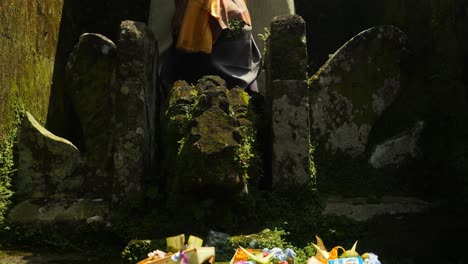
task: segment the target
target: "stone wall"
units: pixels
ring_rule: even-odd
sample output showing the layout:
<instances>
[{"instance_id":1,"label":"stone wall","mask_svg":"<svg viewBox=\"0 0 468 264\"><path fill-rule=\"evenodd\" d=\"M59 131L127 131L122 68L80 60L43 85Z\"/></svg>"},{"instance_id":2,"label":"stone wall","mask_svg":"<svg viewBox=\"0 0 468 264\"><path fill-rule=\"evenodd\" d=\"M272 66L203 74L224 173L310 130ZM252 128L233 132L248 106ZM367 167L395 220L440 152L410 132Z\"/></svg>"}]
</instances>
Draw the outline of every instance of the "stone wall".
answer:
<instances>
[{"instance_id":1,"label":"stone wall","mask_svg":"<svg viewBox=\"0 0 468 264\"><path fill-rule=\"evenodd\" d=\"M26 1L18 0L1 0L0 5L0 131L0 141L4 140L11 130L14 116L14 108L22 105L27 106L28 110L38 118L40 122L44 123L46 118L55 57L62 11L63 0Z\"/></svg>"},{"instance_id":2,"label":"stone wall","mask_svg":"<svg viewBox=\"0 0 468 264\"><path fill-rule=\"evenodd\" d=\"M58 36L58 32L61 16L63 0L28 1L16 0L1 0L0 5L0 225L4 220L3 214L7 209L12 195L10 181L12 175L15 171L13 147L20 119L19 112L26 108L38 118L39 122L44 123L46 118L55 56Z\"/></svg>"}]
</instances>

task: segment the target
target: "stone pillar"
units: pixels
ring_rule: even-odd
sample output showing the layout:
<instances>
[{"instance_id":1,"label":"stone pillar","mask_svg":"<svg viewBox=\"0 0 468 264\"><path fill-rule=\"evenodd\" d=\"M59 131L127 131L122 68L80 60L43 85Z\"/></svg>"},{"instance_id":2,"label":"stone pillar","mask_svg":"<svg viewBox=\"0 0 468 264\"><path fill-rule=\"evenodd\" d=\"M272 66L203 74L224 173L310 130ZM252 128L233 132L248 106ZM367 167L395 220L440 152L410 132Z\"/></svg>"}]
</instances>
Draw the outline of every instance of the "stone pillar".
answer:
<instances>
[{"instance_id":1,"label":"stone pillar","mask_svg":"<svg viewBox=\"0 0 468 264\"><path fill-rule=\"evenodd\" d=\"M272 21L267 62L267 98L271 112L272 148L272 176L273 186L280 184L290 183L307 184L311 179L309 168L309 137L308 102L306 76L307 59L305 23L301 17L296 15L276 16Z\"/></svg>"},{"instance_id":2,"label":"stone pillar","mask_svg":"<svg viewBox=\"0 0 468 264\"><path fill-rule=\"evenodd\" d=\"M81 35L78 43L71 54L67 64L67 74L68 90L75 113L81 126L84 149L85 163L89 170L85 183L87 192L106 198L110 197L110 190L112 159L112 148L114 131L115 95L116 83L115 85L117 57L116 45L103 35L86 33Z\"/></svg>"},{"instance_id":3,"label":"stone pillar","mask_svg":"<svg viewBox=\"0 0 468 264\"><path fill-rule=\"evenodd\" d=\"M119 60L117 68L117 80L118 90L116 94L116 109L115 139L113 156L114 174L112 198L114 202L131 204L142 202L142 186L145 175L151 173L154 162L156 148L155 143L156 97L154 82L154 76L156 45L153 35L144 23L125 20L120 25L120 37L117 43Z\"/></svg>"},{"instance_id":4,"label":"stone pillar","mask_svg":"<svg viewBox=\"0 0 468 264\"><path fill-rule=\"evenodd\" d=\"M299 15L282 15L274 18L271 23L271 30L269 43L268 56L266 59L268 75L269 81L278 79L281 80L305 80L306 78L307 63L306 32L306 25L304 20Z\"/></svg>"},{"instance_id":5,"label":"stone pillar","mask_svg":"<svg viewBox=\"0 0 468 264\"><path fill-rule=\"evenodd\" d=\"M265 44L263 39L258 34L266 34L265 28L269 29L271 21L275 16L289 14L295 14L295 6L293 0L269 0L267 1L247 1L247 5L251 16L252 24L252 34L257 45L263 57L265 54ZM266 95L266 75L265 70L263 66L257 79L257 83L259 91L262 95Z\"/></svg>"}]
</instances>

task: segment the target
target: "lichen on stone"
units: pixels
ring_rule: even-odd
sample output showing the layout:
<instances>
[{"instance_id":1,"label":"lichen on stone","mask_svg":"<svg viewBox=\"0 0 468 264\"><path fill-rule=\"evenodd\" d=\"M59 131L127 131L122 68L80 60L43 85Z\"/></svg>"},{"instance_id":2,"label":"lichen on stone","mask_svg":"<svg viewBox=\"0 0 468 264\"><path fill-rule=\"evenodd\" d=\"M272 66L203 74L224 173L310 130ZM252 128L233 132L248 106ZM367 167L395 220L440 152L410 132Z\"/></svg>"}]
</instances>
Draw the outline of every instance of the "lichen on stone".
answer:
<instances>
[{"instance_id":1,"label":"lichen on stone","mask_svg":"<svg viewBox=\"0 0 468 264\"><path fill-rule=\"evenodd\" d=\"M392 26L380 26L366 30L355 36L334 53L328 61L308 81L311 91L311 118L312 136L316 142L321 142L325 148L332 152L340 151L355 156L363 153L367 144L368 136L374 123L396 98L400 91L400 56L405 44L406 36L398 29Z\"/></svg>"},{"instance_id":2,"label":"lichen on stone","mask_svg":"<svg viewBox=\"0 0 468 264\"><path fill-rule=\"evenodd\" d=\"M248 94L240 88L227 89L226 84L221 78L214 76L205 76L194 86L189 85L185 82L176 82L169 98L169 105L164 117L166 124L166 160L167 168L165 173L168 183L168 191L172 197L184 192L196 193L203 190L209 198L226 192L239 193L246 189L249 177L248 171L253 152L252 148L255 132L252 125Z\"/></svg>"}]
</instances>

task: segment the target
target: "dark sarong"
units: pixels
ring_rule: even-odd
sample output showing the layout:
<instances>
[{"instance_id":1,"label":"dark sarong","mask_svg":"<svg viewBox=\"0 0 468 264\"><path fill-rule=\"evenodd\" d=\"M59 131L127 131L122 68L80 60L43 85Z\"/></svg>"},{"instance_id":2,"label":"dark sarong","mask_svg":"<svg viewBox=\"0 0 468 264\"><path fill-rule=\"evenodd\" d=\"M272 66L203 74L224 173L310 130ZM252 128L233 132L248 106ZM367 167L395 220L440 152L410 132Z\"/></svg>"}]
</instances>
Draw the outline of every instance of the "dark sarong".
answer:
<instances>
[{"instance_id":1,"label":"dark sarong","mask_svg":"<svg viewBox=\"0 0 468 264\"><path fill-rule=\"evenodd\" d=\"M245 89L249 92L251 90L256 91L256 79L259 73L261 65L261 54L252 36L250 28L248 26L243 29L241 34L233 38L226 34L222 34L217 40L213 47L211 54L201 53L187 53L176 49L173 45L164 59L160 76L163 88L165 93L169 91L176 80L183 80L195 84L200 78L206 75L218 75L226 81L228 88L239 86Z\"/></svg>"}]
</instances>

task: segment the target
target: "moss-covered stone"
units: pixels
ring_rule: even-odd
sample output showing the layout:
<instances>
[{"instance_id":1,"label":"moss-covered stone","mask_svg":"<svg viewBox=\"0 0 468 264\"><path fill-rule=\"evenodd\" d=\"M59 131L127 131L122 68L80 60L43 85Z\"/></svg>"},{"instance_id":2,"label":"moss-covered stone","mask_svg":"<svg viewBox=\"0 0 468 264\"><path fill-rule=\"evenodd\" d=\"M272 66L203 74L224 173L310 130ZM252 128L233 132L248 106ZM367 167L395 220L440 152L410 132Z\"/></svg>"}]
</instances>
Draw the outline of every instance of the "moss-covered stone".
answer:
<instances>
[{"instance_id":1,"label":"moss-covered stone","mask_svg":"<svg viewBox=\"0 0 468 264\"><path fill-rule=\"evenodd\" d=\"M282 248L288 246L288 245L284 238L286 234L284 230L275 230L265 229L257 233L245 235L239 235L231 237L229 242L231 247L235 249L239 247L250 248L255 248L260 249L267 248L272 249L270 248L277 247Z\"/></svg>"},{"instance_id":2,"label":"moss-covered stone","mask_svg":"<svg viewBox=\"0 0 468 264\"><path fill-rule=\"evenodd\" d=\"M273 186L282 186L286 184L308 184L312 182L312 174L310 170L309 157L310 138L309 123L309 101L307 96L308 88L305 80L274 80L271 85L271 116L272 150L272 170Z\"/></svg>"},{"instance_id":3,"label":"moss-covered stone","mask_svg":"<svg viewBox=\"0 0 468 264\"><path fill-rule=\"evenodd\" d=\"M212 82L209 77L200 81L196 88L200 91L195 103L186 115L186 130L178 133L184 137L179 140L178 157L176 162L183 162L184 166L175 166L181 169L180 173L185 172L181 175L176 175L168 180L170 193L177 190L191 191L201 188L204 189L212 187L214 189L218 188L237 189L238 192L245 187L246 183L241 175L238 174L237 167L234 159L236 150L240 145L242 136L235 119L234 112L230 112L230 107L227 88L217 84L223 84L223 80ZM181 96L185 95L176 89L171 98L171 102L179 101L173 97L181 94ZM196 93L187 88L189 97ZM189 168L190 175L182 176L188 172L186 168ZM237 103L242 102L243 98L238 98ZM231 93L231 98L235 97L235 93Z\"/></svg>"},{"instance_id":4,"label":"moss-covered stone","mask_svg":"<svg viewBox=\"0 0 468 264\"><path fill-rule=\"evenodd\" d=\"M311 136L317 144L323 144L325 149L329 149L331 152L342 151L352 156L356 156L362 154L366 146L369 133L373 125L383 112L396 98L400 90L400 61L402 49L406 43L406 36L397 28L390 26L374 27L361 33L349 41L334 54L330 59L309 81L311 89Z\"/></svg>"},{"instance_id":5,"label":"moss-covered stone","mask_svg":"<svg viewBox=\"0 0 468 264\"><path fill-rule=\"evenodd\" d=\"M408 55L402 63L401 74L402 93L393 104L374 125L368 139L370 147L396 135L411 127L416 122L424 120L426 127L421 135L422 159L415 162L419 169L413 168L407 174L401 171L393 176L400 178L396 183L386 185L395 191L406 190L408 184L412 185L411 189L418 189L420 193L431 197L438 196L442 199L451 196L451 206L467 200L466 181L462 180L465 174L463 166L466 155L460 155L467 146L466 108L467 73L468 35L468 19L466 1L461 0L445 1L434 0L424 1L381 1L363 0L358 3L342 0L318 1L296 0L297 13L303 17L307 23L307 30L309 57L309 73L314 74L342 44L364 29L380 25L394 25L403 31L408 37ZM329 165L333 172L341 171L337 167L346 162L335 161L335 166ZM382 175L369 176L378 182ZM367 173L357 172L352 174L357 176ZM464 198L455 198L455 194L459 195L463 194ZM334 182L345 180L338 177ZM343 169L343 178L348 173Z\"/></svg>"},{"instance_id":6,"label":"moss-covered stone","mask_svg":"<svg viewBox=\"0 0 468 264\"><path fill-rule=\"evenodd\" d=\"M14 206L8 216L9 222L16 224L38 224L45 223L52 224L62 222L81 224L91 224L95 218L99 217L105 221L109 214L109 207L107 203L101 200L74 199L62 200L38 199L26 200Z\"/></svg>"},{"instance_id":7,"label":"moss-covered stone","mask_svg":"<svg viewBox=\"0 0 468 264\"><path fill-rule=\"evenodd\" d=\"M21 127L18 146L18 172L14 182L15 195L17 199L40 198L55 196L59 197L76 195L82 191L84 180L83 175L79 175L77 171L83 164L80 152L72 143L65 139L55 136L40 125L28 111L24 116Z\"/></svg>"},{"instance_id":8,"label":"moss-covered stone","mask_svg":"<svg viewBox=\"0 0 468 264\"><path fill-rule=\"evenodd\" d=\"M273 18L271 25L268 48L267 61L268 78L270 81L275 80L303 80L306 78L307 60L306 35L306 30L305 21L299 15L281 15Z\"/></svg>"},{"instance_id":9,"label":"moss-covered stone","mask_svg":"<svg viewBox=\"0 0 468 264\"><path fill-rule=\"evenodd\" d=\"M162 121L162 128L163 130L161 138L161 144L164 149L162 167L161 166L162 175L159 181L160 185L164 185L166 181L165 172L171 170L172 163L179 152L180 145L183 141L190 119L190 114L198 94L198 92L195 87L190 85L184 81L177 81L173 85L169 99L168 106L165 112L161 117Z\"/></svg>"},{"instance_id":10,"label":"moss-covered stone","mask_svg":"<svg viewBox=\"0 0 468 264\"><path fill-rule=\"evenodd\" d=\"M165 155L163 175L167 184L166 189L170 206L191 211L196 219L202 219L214 213L205 211L203 205L223 207L215 213L222 218L215 221L222 221L223 217L230 217L224 213L228 208L222 205L234 202L239 195L247 190L249 182L256 182L260 175L251 175L251 160L253 159L255 134L248 96L240 87L227 90L225 81L215 76L205 76L193 87L184 82L176 82L171 93L168 108L164 117L166 121L164 139Z\"/></svg>"},{"instance_id":11,"label":"moss-covered stone","mask_svg":"<svg viewBox=\"0 0 468 264\"><path fill-rule=\"evenodd\" d=\"M14 143L16 139L16 131L19 124L17 116L20 108L27 106L27 110L34 114L43 125L47 114L50 90L60 23L62 12L63 0L49 0L37 2L26 2L15 0L7 0L0 2L0 131L0 224L3 219L3 213L6 209L11 193L10 179L15 171L13 156Z\"/></svg>"},{"instance_id":12,"label":"moss-covered stone","mask_svg":"<svg viewBox=\"0 0 468 264\"><path fill-rule=\"evenodd\" d=\"M115 93L115 137L113 147L113 200L118 203L140 207L143 200L144 190L143 183L150 181L154 173L152 169L156 161L155 152L157 148L155 144L156 127L156 92L154 88L155 81L153 76L156 58L154 37L144 23L126 20L120 24L121 34L117 45L118 51L117 82L119 92Z\"/></svg>"},{"instance_id":13,"label":"moss-covered stone","mask_svg":"<svg viewBox=\"0 0 468 264\"><path fill-rule=\"evenodd\" d=\"M97 1L93 0L71 1L67 0L63 2L63 15L60 21L60 32L58 41L49 108L47 119L46 128L61 137L67 138L81 149L77 141L83 137L78 133L79 125L68 98L67 99L68 82L65 77L66 67L69 55L72 51L82 33L97 33L107 37L116 43L118 41L120 33L120 23L125 20L140 21L145 22L148 17L150 0L135 0L130 2L125 0L107 0Z\"/></svg>"},{"instance_id":14,"label":"moss-covered stone","mask_svg":"<svg viewBox=\"0 0 468 264\"><path fill-rule=\"evenodd\" d=\"M369 138L375 124L381 120L382 116L395 101L401 92L401 62L405 57L404 48L407 43L406 35L397 28L390 26L380 26L366 30L355 36L333 54L328 61L309 81L311 95L310 100L311 139L312 139L314 163L317 173L318 187L325 193L336 192L343 195L362 192L369 193L385 193L390 191L394 185L398 184L400 176L396 177L393 170L381 171L371 169L367 161L367 149L376 141L369 142Z\"/></svg>"},{"instance_id":15,"label":"moss-covered stone","mask_svg":"<svg viewBox=\"0 0 468 264\"><path fill-rule=\"evenodd\" d=\"M98 34L84 33L70 56L67 66L67 76L69 84L68 93L82 130L82 143L83 147L82 151L86 159L86 166L90 169L86 179L86 186L90 192L109 198L111 185L110 174L112 156L111 155L115 123L115 94L117 93L116 76L117 53L115 44L107 38Z\"/></svg>"},{"instance_id":16,"label":"moss-covered stone","mask_svg":"<svg viewBox=\"0 0 468 264\"><path fill-rule=\"evenodd\" d=\"M12 176L14 176L17 170L16 169L15 151L16 149L15 145L17 141L18 133L22 118L25 110L18 107L15 112L15 120L13 124L13 128L10 132L10 134L7 138L0 142L0 225L4 224L4 215L7 211L11 203L10 199L13 194L11 182L12 182Z\"/></svg>"},{"instance_id":17,"label":"moss-covered stone","mask_svg":"<svg viewBox=\"0 0 468 264\"><path fill-rule=\"evenodd\" d=\"M50 0L38 2L30 2L26 3L16 0L9 0L0 2L0 11L1 15L0 21L0 141L5 140L12 128L14 117L14 108L15 104L27 105L30 112L38 117L39 122L44 123L46 118L51 83L62 9L63 1Z\"/></svg>"}]
</instances>

